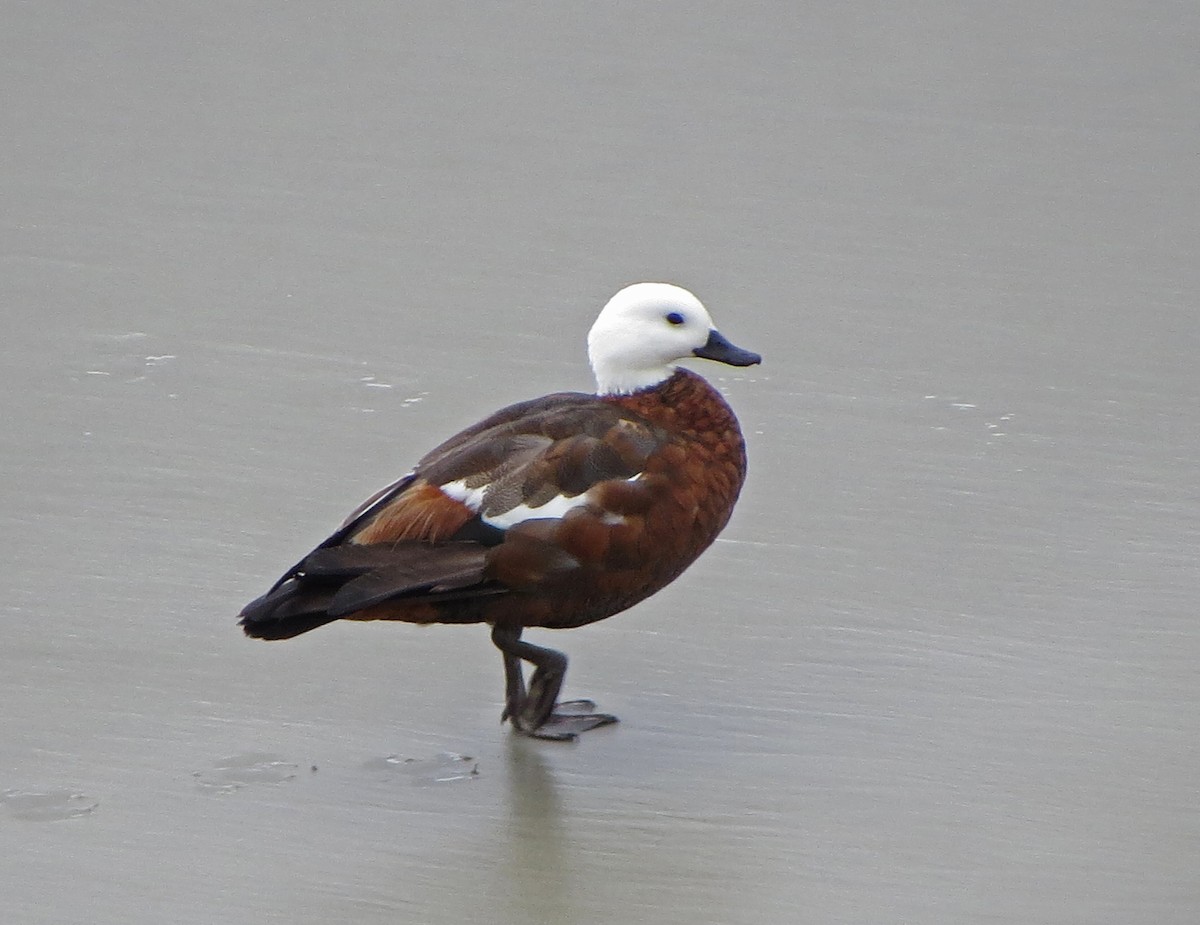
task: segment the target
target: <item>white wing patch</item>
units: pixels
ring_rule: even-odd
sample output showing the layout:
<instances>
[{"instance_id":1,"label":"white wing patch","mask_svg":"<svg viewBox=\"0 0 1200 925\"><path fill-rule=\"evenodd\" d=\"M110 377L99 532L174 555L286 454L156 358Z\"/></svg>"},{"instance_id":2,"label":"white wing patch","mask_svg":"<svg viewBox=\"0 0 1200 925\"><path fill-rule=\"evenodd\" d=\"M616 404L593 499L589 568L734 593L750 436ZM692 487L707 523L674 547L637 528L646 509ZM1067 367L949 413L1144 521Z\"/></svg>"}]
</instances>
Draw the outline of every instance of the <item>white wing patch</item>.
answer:
<instances>
[{"instance_id":1,"label":"white wing patch","mask_svg":"<svg viewBox=\"0 0 1200 925\"><path fill-rule=\"evenodd\" d=\"M589 503L586 493L570 497L559 495L550 498L545 504L535 507L522 504L500 514L480 516L484 522L499 529L506 529L525 520L536 518L562 518L571 509ZM475 512L479 512L483 504L485 494L488 486L468 488L462 479L439 486L442 492L451 498L462 503Z\"/></svg>"},{"instance_id":2,"label":"white wing patch","mask_svg":"<svg viewBox=\"0 0 1200 925\"><path fill-rule=\"evenodd\" d=\"M463 479L438 486L441 491L454 500L461 502L473 511L478 512L482 504L487 485L474 488L467 488Z\"/></svg>"},{"instance_id":3,"label":"white wing patch","mask_svg":"<svg viewBox=\"0 0 1200 925\"><path fill-rule=\"evenodd\" d=\"M480 515L483 522L499 529L507 529L525 520L550 518L561 519L572 509L589 503L588 493L573 496L557 495L537 507L521 504L496 515ZM462 479L439 486L440 490L449 497L463 504L478 513L481 509L488 486L468 488ZM625 522L624 516L603 512L602 521L608 525L617 525ZM635 481L640 477L640 473L633 476L629 481Z\"/></svg>"},{"instance_id":4,"label":"white wing patch","mask_svg":"<svg viewBox=\"0 0 1200 925\"><path fill-rule=\"evenodd\" d=\"M570 497L560 495L553 497L544 506L532 507L522 504L500 514L488 516L481 518L487 523L498 528L505 529L523 521L536 518L548 518L561 519L573 508L587 504L588 500L586 494Z\"/></svg>"}]
</instances>

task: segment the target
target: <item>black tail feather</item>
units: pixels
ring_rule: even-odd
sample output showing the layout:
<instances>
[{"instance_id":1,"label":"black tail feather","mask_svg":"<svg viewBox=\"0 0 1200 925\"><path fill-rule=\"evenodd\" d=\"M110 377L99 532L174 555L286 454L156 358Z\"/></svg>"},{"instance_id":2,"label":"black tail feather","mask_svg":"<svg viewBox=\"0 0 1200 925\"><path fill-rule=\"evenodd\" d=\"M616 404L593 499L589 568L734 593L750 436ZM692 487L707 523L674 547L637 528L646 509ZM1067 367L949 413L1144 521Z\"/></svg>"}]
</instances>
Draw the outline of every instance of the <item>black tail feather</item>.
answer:
<instances>
[{"instance_id":1,"label":"black tail feather","mask_svg":"<svg viewBox=\"0 0 1200 925\"><path fill-rule=\"evenodd\" d=\"M337 587L321 587L297 578L290 578L246 606L241 613L239 622L247 636L268 640L288 639L338 619L328 613L328 605Z\"/></svg>"},{"instance_id":2,"label":"black tail feather","mask_svg":"<svg viewBox=\"0 0 1200 925\"><path fill-rule=\"evenodd\" d=\"M268 592L245 606L240 615L240 623L248 637L272 640L287 639L381 603L402 599L440 602L490 596L505 591L501 586L488 582L484 576L487 547L476 543L456 542L435 546L413 542L383 546L338 546L320 547L287 572Z\"/></svg>"},{"instance_id":3,"label":"black tail feather","mask_svg":"<svg viewBox=\"0 0 1200 925\"><path fill-rule=\"evenodd\" d=\"M289 639L339 619L322 613L314 613L303 616L298 616L280 620L270 620L251 622L244 619L240 622L246 635L253 638L271 641Z\"/></svg>"}]
</instances>

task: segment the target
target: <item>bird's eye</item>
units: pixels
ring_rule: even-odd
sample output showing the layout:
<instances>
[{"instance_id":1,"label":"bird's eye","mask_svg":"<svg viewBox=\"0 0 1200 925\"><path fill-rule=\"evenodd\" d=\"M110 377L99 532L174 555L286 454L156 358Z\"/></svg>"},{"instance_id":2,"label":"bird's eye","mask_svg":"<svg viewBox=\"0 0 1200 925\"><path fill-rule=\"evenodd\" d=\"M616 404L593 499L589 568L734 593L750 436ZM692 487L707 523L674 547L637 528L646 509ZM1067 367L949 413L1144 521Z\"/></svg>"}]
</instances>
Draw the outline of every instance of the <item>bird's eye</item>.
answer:
<instances>
[{"instance_id":1,"label":"bird's eye","mask_svg":"<svg viewBox=\"0 0 1200 925\"><path fill-rule=\"evenodd\" d=\"M685 320L684 316L678 312L670 312L664 317L671 325L682 325Z\"/></svg>"}]
</instances>

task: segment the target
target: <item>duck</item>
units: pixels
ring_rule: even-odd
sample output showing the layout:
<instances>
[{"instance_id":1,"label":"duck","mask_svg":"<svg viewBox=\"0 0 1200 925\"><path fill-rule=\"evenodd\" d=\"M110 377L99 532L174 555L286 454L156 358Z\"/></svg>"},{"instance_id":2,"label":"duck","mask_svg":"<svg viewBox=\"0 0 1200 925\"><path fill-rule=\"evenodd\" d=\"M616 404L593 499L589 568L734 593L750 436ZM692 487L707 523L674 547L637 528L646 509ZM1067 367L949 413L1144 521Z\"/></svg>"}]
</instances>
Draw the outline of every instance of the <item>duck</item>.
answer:
<instances>
[{"instance_id":1,"label":"duck","mask_svg":"<svg viewBox=\"0 0 1200 925\"><path fill-rule=\"evenodd\" d=\"M247 636L263 640L289 639L334 621L395 621L417 624L487 624L504 663L505 695L501 720L525 737L571 741L583 732L618 721L589 700L558 701L568 665L566 654L521 638L527 628L565 629L583 626L627 610L675 580L711 545L731 517L747 473L746 445L737 418L717 388L679 363L696 357L739 368L761 363L761 355L735 346L718 331L703 303L692 292L670 283L642 282L623 287L604 305L587 336L587 352L596 383L596 393L561 392L507 406L439 444L408 473L361 503L331 535L284 573L267 592L243 607L238 621ZM527 687L522 664L534 668Z\"/></svg>"}]
</instances>

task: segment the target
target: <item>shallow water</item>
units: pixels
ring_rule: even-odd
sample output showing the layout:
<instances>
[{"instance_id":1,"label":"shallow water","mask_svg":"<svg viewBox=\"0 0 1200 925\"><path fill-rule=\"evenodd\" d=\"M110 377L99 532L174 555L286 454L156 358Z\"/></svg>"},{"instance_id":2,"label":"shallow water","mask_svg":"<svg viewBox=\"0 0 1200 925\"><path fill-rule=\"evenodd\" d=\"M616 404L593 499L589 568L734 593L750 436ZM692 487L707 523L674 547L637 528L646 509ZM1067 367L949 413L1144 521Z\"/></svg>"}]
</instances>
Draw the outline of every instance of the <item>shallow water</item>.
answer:
<instances>
[{"instance_id":1,"label":"shallow water","mask_svg":"<svg viewBox=\"0 0 1200 925\"><path fill-rule=\"evenodd\" d=\"M1076 7L921 4L898 13L842 8L759 18L738 7L669 4L487 13L444 5L279 6L13 7L0 40L9 103L0 114L4 427L0 515L8 567L0 680L0 916L5 922L652 922L1193 923L1200 912L1198 437L1197 14L1185 3L1141 8L1107 1ZM724 538L678 583L629 613L581 630L533 637L569 652L568 696L592 696L624 721L568 747L516 740L499 724L502 666L482 627L333 626L278 646L242 639L233 615L375 488L402 473L431 445L503 403L589 383L581 342L595 311L619 285L665 277L697 290L731 340L766 356L752 371L697 364L726 392L748 432L752 477Z\"/></svg>"}]
</instances>

